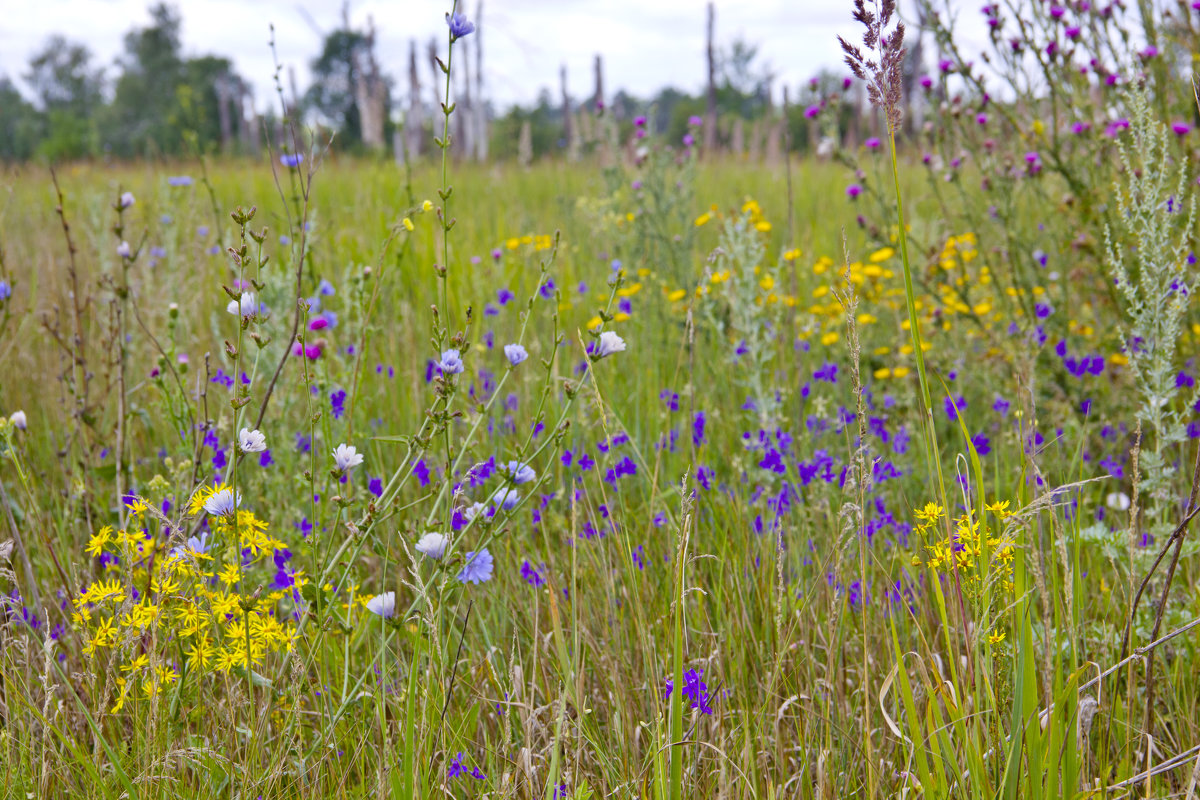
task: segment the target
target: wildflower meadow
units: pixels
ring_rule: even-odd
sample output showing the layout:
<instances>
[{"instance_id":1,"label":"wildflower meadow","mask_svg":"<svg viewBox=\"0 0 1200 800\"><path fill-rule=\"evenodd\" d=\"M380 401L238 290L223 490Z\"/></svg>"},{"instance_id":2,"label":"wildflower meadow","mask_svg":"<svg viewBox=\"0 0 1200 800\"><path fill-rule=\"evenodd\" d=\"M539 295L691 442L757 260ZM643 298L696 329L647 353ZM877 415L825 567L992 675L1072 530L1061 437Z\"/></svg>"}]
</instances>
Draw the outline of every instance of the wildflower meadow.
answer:
<instances>
[{"instance_id":1,"label":"wildflower meadow","mask_svg":"<svg viewBox=\"0 0 1200 800\"><path fill-rule=\"evenodd\" d=\"M400 163L344 152L294 110L277 67L278 111L257 156L194 148L173 156L16 162L0 167L0 791L2 798L944 798L1197 798L1200 794L1200 568L1193 519L1200 511L1200 336L1195 245L1200 115L1189 69L1200 49L1200 4L1021 0L968 8L856 0L845 5L844 77L811 86L805 103L778 108L779 161L721 149L735 133L699 108L668 125L652 106L623 118L595 102L584 111L591 134L574 155L479 162L454 149L475 117L458 108L460 64L489 19L449 5L439 34L432 152ZM962 36L955 15L971 15L982 36Z\"/></svg>"}]
</instances>

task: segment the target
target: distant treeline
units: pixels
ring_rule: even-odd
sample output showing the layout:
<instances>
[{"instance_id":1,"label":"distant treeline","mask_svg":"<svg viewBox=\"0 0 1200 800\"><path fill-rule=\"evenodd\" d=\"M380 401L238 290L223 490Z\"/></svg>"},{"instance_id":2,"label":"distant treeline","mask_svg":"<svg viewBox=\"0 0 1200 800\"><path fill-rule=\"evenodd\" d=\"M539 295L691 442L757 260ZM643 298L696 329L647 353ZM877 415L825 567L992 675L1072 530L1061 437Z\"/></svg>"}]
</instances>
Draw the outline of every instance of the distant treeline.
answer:
<instances>
[{"instance_id":1,"label":"distant treeline","mask_svg":"<svg viewBox=\"0 0 1200 800\"><path fill-rule=\"evenodd\" d=\"M300 93L293 73L279 74L282 100L253 96L250 83L223 56L184 57L180 40L181 16L177 9L162 2L152 7L150 25L126 33L123 53L110 68L97 63L87 47L56 34L48 38L19 77L0 76L0 161L175 157L216 152L254 154L268 139L277 147L285 143L283 117L298 119L315 140L342 151L416 158L434 152L433 137L441 134L438 88L422 87L421 72L437 77L434 60L445 40L428 41L418 69L418 45L412 41L407 91L400 95L393 77L382 73L376 60L374 26L356 30L344 14L341 26L325 36L321 53L310 61L313 83ZM560 97L544 87L536 103L498 113L484 95L483 25L467 53L475 57L458 68L453 95L459 111L452 135L457 156L485 160L527 160L559 154L572 158L631 139L636 117L647 117L649 130L680 143L689 132L688 119L701 116L713 129L702 145L769 158L784 148L807 151L829 136L854 141L870 135L861 88L835 72L825 72L791 91L787 108L780 105L770 65L761 63L755 46L736 39L726 47L712 47L710 18L710 72L707 89L694 95L667 87L648 100L619 91L605 100L601 56L596 57L593 92L582 101L567 94L565 67L560 74Z\"/></svg>"}]
</instances>

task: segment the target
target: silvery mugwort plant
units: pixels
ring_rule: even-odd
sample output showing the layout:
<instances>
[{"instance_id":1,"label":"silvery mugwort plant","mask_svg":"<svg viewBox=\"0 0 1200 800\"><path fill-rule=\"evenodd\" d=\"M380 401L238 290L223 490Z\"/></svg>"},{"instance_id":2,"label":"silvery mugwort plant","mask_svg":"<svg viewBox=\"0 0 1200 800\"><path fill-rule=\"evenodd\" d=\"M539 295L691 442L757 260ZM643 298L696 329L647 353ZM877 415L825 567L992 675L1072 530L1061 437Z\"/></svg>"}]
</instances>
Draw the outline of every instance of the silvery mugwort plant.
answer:
<instances>
[{"instance_id":1,"label":"silvery mugwort plant","mask_svg":"<svg viewBox=\"0 0 1200 800\"><path fill-rule=\"evenodd\" d=\"M1155 499L1150 511L1150 533L1160 537L1175 525L1168 513L1173 506L1171 478L1177 470L1170 453L1187 439L1187 421L1200 393L1180 377L1179 353L1196 281L1194 242L1196 203L1189 186L1187 165L1176 162L1166 126L1156 118L1143 92L1134 91L1129 96L1129 134L1117 143L1124 176L1112 187L1119 233L1105 227L1105 242L1113 284L1123 298L1127 321L1119 330L1141 400L1136 416L1143 424L1143 441L1153 445L1141 447L1142 490Z\"/></svg>"},{"instance_id":2,"label":"silvery mugwort plant","mask_svg":"<svg viewBox=\"0 0 1200 800\"><path fill-rule=\"evenodd\" d=\"M783 397L781 390L772 378L778 358L778 340L782 313L780 304L766 301L776 279L765 270L766 252L760 232L755 229L753 217L760 214L756 207L725 221L717 249L713 253L708 270L711 275L709 286L704 287L704 301L701 307L711 326L721 338L733 343L726 355L737 384L744 390L748 407L753 408L761 427L768 430L779 427Z\"/></svg>"}]
</instances>

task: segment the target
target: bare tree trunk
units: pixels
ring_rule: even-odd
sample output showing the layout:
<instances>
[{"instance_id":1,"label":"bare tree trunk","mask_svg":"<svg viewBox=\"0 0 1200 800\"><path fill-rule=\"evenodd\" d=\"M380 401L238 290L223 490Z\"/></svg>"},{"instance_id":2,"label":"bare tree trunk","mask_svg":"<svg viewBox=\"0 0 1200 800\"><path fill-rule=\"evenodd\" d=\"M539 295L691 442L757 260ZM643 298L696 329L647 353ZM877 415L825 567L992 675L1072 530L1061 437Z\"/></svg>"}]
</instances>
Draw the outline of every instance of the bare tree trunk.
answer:
<instances>
[{"instance_id":1,"label":"bare tree trunk","mask_svg":"<svg viewBox=\"0 0 1200 800\"><path fill-rule=\"evenodd\" d=\"M714 43L715 17L715 4L710 0L707 6L707 43L706 50L708 75L707 100L704 136L704 152L706 156L715 154L717 143L717 113L716 90L716 73Z\"/></svg>"},{"instance_id":2,"label":"bare tree trunk","mask_svg":"<svg viewBox=\"0 0 1200 800\"><path fill-rule=\"evenodd\" d=\"M437 59L437 41L436 37L431 37L427 46L427 55L432 78L433 116L433 133L435 137L445 138L446 134L444 127L444 116L440 111L441 103L443 102L442 91L439 78L444 80L445 76L441 71Z\"/></svg>"},{"instance_id":3,"label":"bare tree trunk","mask_svg":"<svg viewBox=\"0 0 1200 800\"><path fill-rule=\"evenodd\" d=\"M233 141L232 122L230 114L230 105L232 101L233 86L231 77L223 73L217 77L214 83L214 89L216 94L221 146L222 151L227 154L231 151Z\"/></svg>"},{"instance_id":4,"label":"bare tree trunk","mask_svg":"<svg viewBox=\"0 0 1200 800\"><path fill-rule=\"evenodd\" d=\"M864 95L861 82L855 81L852 105L852 112L849 126L845 136L844 148L851 150L855 149L861 139L860 133L862 121Z\"/></svg>"},{"instance_id":5,"label":"bare tree trunk","mask_svg":"<svg viewBox=\"0 0 1200 800\"><path fill-rule=\"evenodd\" d=\"M567 157L570 162L578 159L578 150L576 138L576 127L573 123L571 107L567 87L567 69L564 63L560 70L560 78L562 101L562 108L564 143L567 149Z\"/></svg>"},{"instance_id":6,"label":"bare tree trunk","mask_svg":"<svg viewBox=\"0 0 1200 800\"><path fill-rule=\"evenodd\" d=\"M481 20L482 16L483 0L478 0L475 17L476 31L474 35L475 49L475 75L476 87L475 94L476 102L474 118L475 128L475 156L478 161L483 162L488 159L489 141L488 125L483 88L483 65Z\"/></svg>"},{"instance_id":7,"label":"bare tree trunk","mask_svg":"<svg viewBox=\"0 0 1200 800\"><path fill-rule=\"evenodd\" d=\"M473 108L471 88L470 51L469 42L462 50L462 84L463 88L462 101L454 116L455 122L455 138L459 145L457 152L460 158L469 159L473 157L474 151L474 135Z\"/></svg>"},{"instance_id":8,"label":"bare tree trunk","mask_svg":"<svg viewBox=\"0 0 1200 800\"><path fill-rule=\"evenodd\" d=\"M518 163L523 167L530 167L533 158L531 125L529 121L525 120L520 128L518 146Z\"/></svg>"},{"instance_id":9,"label":"bare tree trunk","mask_svg":"<svg viewBox=\"0 0 1200 800\"><path fill-rule=\"evenodd\" d=\"M241 144L241 148L244 153L258 154L260 121L252 102L249 86L238 77L235 84L238 137Z\"/></svg>"},{"instance_id":10,"label":"bare tree trunk","mask_svg":"<svg viewBox=\"0 0 1200 800\"><path fill-rule=\"evenodd\" d=\"M601 54L596 54L594 60L594 84L593 107L594 112L598 114L603 112L604 108L603 77L603 64Z\"/></svg>"},{"instance_id":11,"label":"bare tree trunk","mask_svg":"<svg viewBox=\"0 0 1200 800\"><path fill-rule=\"evenodd\" d=\"M380 75L379 65L375 57L375 30L373 19L369 18L367 34L365 38L366 58L357 48L352 52L355 102L359 113L360 127L363 145L369 150L378 151L385 147L384 134L384 121L386 86ZM348 19L345 24L348 29Z\"/></svg>"},{"instance_id":12,"label":"bare tree trunk","mask_svg":"<svg viewBox=\"0 0 1200 800\"><path fill-rule=\"evenodd\" d=\"M419 76L416 40L410 40L409 89L409 111L406 116L404 125L407 155L408 161L413 162L419 160L422 150L423 128L423 107L420 96L421 89Z\"/></svg>"}]
</instances>

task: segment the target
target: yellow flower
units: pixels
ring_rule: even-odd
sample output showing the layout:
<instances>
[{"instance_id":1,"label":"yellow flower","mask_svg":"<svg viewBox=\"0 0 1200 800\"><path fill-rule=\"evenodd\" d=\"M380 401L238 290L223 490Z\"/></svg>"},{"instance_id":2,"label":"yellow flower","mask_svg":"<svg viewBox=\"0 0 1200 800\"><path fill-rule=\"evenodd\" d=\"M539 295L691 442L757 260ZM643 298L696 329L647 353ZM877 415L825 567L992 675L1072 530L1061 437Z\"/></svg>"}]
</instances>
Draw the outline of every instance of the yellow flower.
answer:
<instances>
[{"instance_id":1,"label":"yellow flower","mask_svg":"<svg viewBox=\"0 0 1200 800\"><path fill-rule=\"evenodd\" d=\"M711 217L710 213L705 213L697 217L694 224L697 228L706 224L710 221Z\"/></svg>"},{"instance_id":2,"label":"yellow flower","mask_svg":"<svg viewBox=\"0 0 1200 800\"><path fill-rule=\"evenodd\" d=\"M760 281L760 285L763 290L768 292L775 286L775 281L773 277L769 275L767 275Z\"/></svg>"},{"instance_id":3,"label":"yellow flower","mask_svg":"<svg viewBox=\"0 0 1200 800\"><path fill-rule=\"evenodd\" d=\"M835 331L831 331L824 334L820 340L823 345L828 346L835 344L840 339L840 335Z\"/></svg>"},{"instance_id":4,"label":"yellow flower","mask_svg":"<svg viewBox=\"0 0 1200 800\"><path fill-rule=\"evenodd\" d=\"M147 653L142 653L138 658L128 664L124 664L120 668L122 672L127 673L135 672L148 665L149 661L149 657Z\"/></svg>"},{"instance_id":5,"label":"yellow flower","mask_svg":"<svg viewBox=\"0 0 1200 800\"><path fill-rule=\"evenodd\" d=\"M888 379L891 375L891 370L886 367L881 367L883 368L876 369L873 374L875 379L879 380Z\"/></svg>"},{"instance_id":6,"label":"yellow flower","mask_svg":"<svg viewBox=\"0 0 1200 800\"><path fill-rule=\"evenodd\" d=\"M88 554L98 558L101 554L104 546L109 540L113 530L111 526L104 526L90 538L88 544L85 549Z\"/></svg>"},{"instance_id":7,"label":"yellow flower","mask_svg":"<svg viewBox=\"0 0 1200 800\"><path fill-rule=\"evenodd\" d=\"M127 680L121 676L115 679L119 689L119 695L116 702L110 711L110 713L118 713L122 710L127 694Z\"/></svg>"},{"instance_id":8,"label":"yellow flower","mask_svg":"<svg viewBox=\"0 0 1200 800\"><path fill-rule=\"evenodd\" d=\"M227 563L218 576L219 580L229 586L236 584L240 578L239 571L237 565L233 563Z\"/></svg>"},{"instance_id":9,"label":"yellow flower","mask_svg":"<svg viewBox=\"0 0 1200 800\"><path fill-rule=\"evenodd\" d=\"M198 668L202 670L207 669L212 660L212 644L208 637L200 637L193 641L192 647L187 652L189 664L193 669Z\"/></svg>"},{"instance_id":10,"label":"yellow flower","mask_svg":"<svg viewBox=\"0 0 1200 800\"><path fill-rule=\"evenodd\" d=\"M765 220L760 220L762 221L757 222L755 226L756 229L761 232L768 232L772 229L771 223Z\"/></svg>"},{"instance_id":11,"label":"yellow flower","mask_svg":"<svg viewBox=\"0 0 1200 800\"><path fill-rule=\"evenodd\" d=\"M678 289L668 293L667 298L669 302L677 302L683 300L686 295L686 290L682 289Z\"/></svg>"},{"instance_id":12,"label":"yellow flower","mask_svg":"<svg viewBox=\"0 0 1200 800\"><path fill-rule=\"evenodd\" d=\"M422 204L422 210L427 213L433 210L433 206L432 202L428 199L425 199Z\"/></svg>"},{"instance_id":13,"label":"yellow flower","mask_svg":"<svg viewBox=\"0 0 1200 800\"><path fill-rule=\"evenodd\" d=\"M415 226L411 219L405 216L402 220L402 224L405 229L410 232L414 231Z\"/></svg>"},{"instance_id":14,"label":"yellow flower","mask_svg":"<svg viewBox=\"0 0 1200 800\"><path fill-rule=\"evenodd\" d=\"M1004 641L1006 637L1005 631L997 631L988 635L988 644L998 644Z\"/></svg>"},{"instance_id":15,"label":"yellow flower","mask_svg":"<svg viewBox=\"0 0 1200 800\"><path fill-rule=\"evenodd\" d=\"M943 507L933 502L929 502L921 509L915 511L914 514L918 520L929 522L935 522L941 519L944 514Z\"/></svg>"},{"instance_id":16,"label":"yellow flower","mask_svg":"<svg viewBox=\"0 0 1200 800\"><path fill-rule=\"evenodd\" d=\"M879 263L887 260L893 257L895 252L893 248L889 247L885 247L876 251L869 256L869 261L876 263Z\"/></svg>"}]
</instances>

